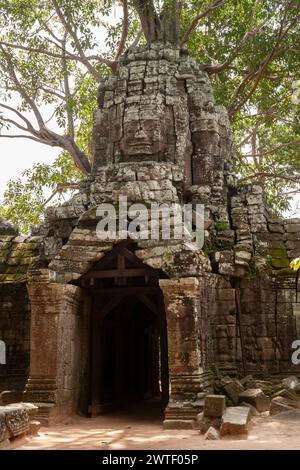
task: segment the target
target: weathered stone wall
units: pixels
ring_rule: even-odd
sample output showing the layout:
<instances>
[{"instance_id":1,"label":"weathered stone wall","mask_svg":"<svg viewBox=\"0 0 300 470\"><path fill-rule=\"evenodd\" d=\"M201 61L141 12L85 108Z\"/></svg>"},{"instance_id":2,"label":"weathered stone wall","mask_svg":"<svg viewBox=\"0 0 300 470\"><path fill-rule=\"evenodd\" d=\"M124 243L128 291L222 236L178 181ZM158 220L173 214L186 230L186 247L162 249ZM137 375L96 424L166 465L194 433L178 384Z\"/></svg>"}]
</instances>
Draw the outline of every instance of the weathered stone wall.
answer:
<instances>
[{"instance_id":1,"label":"weathered stone wall","mask_svg":"<svg viewBox=\"0 0 300 470\"><path fill-rule=\"evenodd\" d=\"M28 373L30 357L29 358L30 348L30 314L26 283L21 284L14 284L0 285L0 339L5 342L6 348L6 364L0 366L0 392L6 390L23 390L25 385Z\"/></svg>"},{"instance_id":2,"label":"weathered stone wall","mask_svg":"<svg viewBox=\"0 0 300 470\"><path fill-rule=\"evenodd\" d=\"M292 351L291 347L292 343L297 337L295 309L296 294L294 277L270 280L258 278L254 279L245 279L240 282L238 289L233 288L229 282L221 288L217 289L217 297L213 309L213 314L211 320L213 324L214 362L221 369L231 372L238 371L243 373L243 354L246 373L265 375L277 373L295 372L300 368L292 364L291 359ZM241 334L244 339L244 352L241 346ZM239 296L240 315L237 298L237 292Z\"/></svg>"},{"instance_id":3,"label":"weathered stone wall","mask_svg":"<svg viewBox=\"0 0 300 470\"><path fill-rule=\"evenodd\" d=\"M19 236L16 228L0 219L0 340L4 341L6 346L6 364L0 365L0 391L7 390L23 390L28 376L30 357L30 308L26 284L27 274L28 270L41 262L41 250L42 240L38 237L27 238Z\"/></svg>"}]
</instances>

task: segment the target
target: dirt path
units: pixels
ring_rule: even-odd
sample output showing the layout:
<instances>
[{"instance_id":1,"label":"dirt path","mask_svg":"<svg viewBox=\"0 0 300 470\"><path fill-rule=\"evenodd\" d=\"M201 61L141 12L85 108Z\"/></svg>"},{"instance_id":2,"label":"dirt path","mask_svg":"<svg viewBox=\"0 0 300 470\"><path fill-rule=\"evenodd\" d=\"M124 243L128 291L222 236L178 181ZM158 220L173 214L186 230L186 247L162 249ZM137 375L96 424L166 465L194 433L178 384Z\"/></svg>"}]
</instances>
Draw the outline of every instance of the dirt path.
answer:
<instances>
[{"instance_id":1,"label":"dirt path","mask_svg":"<svg viewBox=\"0 0 300 470\"><path fill-rule=\"evenodd\" d=\"M248 438L241 440L224 439L217 441L205 441L197 431L187 430L163 430L161 420L161 413L157 408L145 404L141 407L132 407L130 414L123 412L117 412L91 419L80 417L69 418L64 424L41 428L38 436L27 438L21 442L15 442L14 448L25 450L78 450L82 449L103 450L135 450L139 449L176 450L201 449L205 450L218 449L295 449L300 450L300 412L284 413L275 417L254 418Z\"/></svg>"}]
</instances>

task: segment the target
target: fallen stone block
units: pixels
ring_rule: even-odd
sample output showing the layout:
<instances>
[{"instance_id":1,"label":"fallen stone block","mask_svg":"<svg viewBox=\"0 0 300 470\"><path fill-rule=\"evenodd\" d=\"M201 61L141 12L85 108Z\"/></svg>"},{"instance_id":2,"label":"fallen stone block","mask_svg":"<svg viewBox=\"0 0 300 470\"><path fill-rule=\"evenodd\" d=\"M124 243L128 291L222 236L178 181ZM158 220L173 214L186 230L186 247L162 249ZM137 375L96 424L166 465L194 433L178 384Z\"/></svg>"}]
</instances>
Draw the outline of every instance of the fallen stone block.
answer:
<instances>
[{"instance_id":1,"label":"fallen stone block","mask_svg":"<svg viewBox=\"0 0 300 470\"><path fill-rule=\"evenodd\" d=\"M0 412L4 413L5 417L5 421L7 430L8 430L9 438L13 438L23 434L27 433L29 429L29 420L28 413L26 409L22 407L14 407L10 405L0 407Z\"/></svg>"},{"instance_id":2,"label":"fallen stone block","mask_svg":"<svg viewBox=\"0 0 300 470\"><path fill-rule=\"evenodd\" d=\"M240 383L241 383L245 390L252 388L257 388L256 385L256 383L252 375L249 375L245 377L241 379L240 378Z\"/></svg>"},{"instance_id":3,"label":"fallen stone block","mask_svg":"<svg viewBox=\"0 0 300 470\"><path fill-rule=\"evenodd\" d=\"M282 380L282 386L284 389L291 390L295 390L299 384L299 380L295 376L291 376L291 377L286 378Z\"/></svg>"},{"instance_id":4,"label":"fallen stone block","mask_svg":"<svg viewBox=\"0 0 300 470\"><path fill-rule=\"evenodd\" d=\"M300 422L300 410L292 409L293 410L288 410L277 414L271 417L270 419L273 421L285 421L291 423L295 423L299 424Z\"/></svg>"},{"instance_id":5,"label":"fallen stone block","mask_svg":"<svg viewBox=\"0 0 300 470\"><path fill-rule=\"evenodd\" d=\"M204 406L204 416L207 417L222 417L223 414L225 409L225 396L223 395L208 395L205 397Z\"/></svg>"},{"instance_id":6,"label":"fallen stone block","mask_svg":"<svg viewBox=\"0 0 300 470\"><path fill-rule=\"evenodd\" d=\"M8 432L6 424L6 420L4 411L0 411L0 443L5 441L8 437Z\"/></svg>"},{"instance_id":7,"label":"fallen stone block","mask_svg":"<svg viewBox=\"0 0 300 470\"><path fill-rule=\"evenodd\" d=\"M220 432L221 436L226 435L244 435L248 433L249 426L251 418L251 413L248 407L239 406L237 407L228 407L225 412L222 418L221 423L221 427Z\"/></svg>"},{"instance_id":8,"label":"fallen stone block","mask_svg":"<svg viewBox=\"0 0 300 470\"><path fill-rule=\"evenodd\" d=\"M218 430L219 428L220 430L221 422L221 418L219 417L206 417L204 415L199 425L200 432L201 434L205 434L210 427L213 427Z\"/></svg>"},{"instance_id":9,"label":"fallen stone block","mask_svg":"<svg viewBox=\"0 0 300 470\"><path fill-rule=\"evenodd\" d=\"M242 402L248 403L256 408L258 412L262 412L269 411L270 407L270 401L269 397L267 397L261 389L247 389L239 394L239 403L244 403Z\"/></svg>"},{"instance_id":10,"label":"fallen stone block","mask_svg":"<svg viewBox=\"0 0 300 470\"><path fill-rule=\"evenodd\" d=\"M300 407L300 402L291 400L284 397L279 396L277 397L276 397L271 400L270 411L270 415L275 415L284 412L292 410L299 409Z\"/></svg>"},{"instance_id":11,"label":"fallen stone block","mask_svg":"<svg viewBox=\"0 0 300 470\"><path fill-rule=\"evenodd\" d=\"M19 402L21 403L12 403L5 406L7 407L23 409L26 409L28 413L29 420L33 420L37 416L39 407L31 403L23 402Z\"/></svg>"},{"instance_id":12,"label":"fallen stone block","mask_svg":"<svg viewBox=\"0 0 300 470\"><path fill-rule=\"evenodd\" d=\"M226 395L234 404L238 404L239 398L239 394L244 391L244 387L242 385L238 380L235 380L229 383L224 386L224 390Z\"/></svg>"},{"instance_id":13,"label":"fallen stone block","mask_svg":"<svg viewBox=\"0 0 300 470\"><path fill-rule=\"evenodd\" d=\"M250 411L252 416L260 416L260 414L256 408L252 405L249 403L243 402L242 401L241 406L245 406L245 407L249 408Z\"/></svg>"},{"instance_id":14,"label":"fallen stone block","mask_svg":"<svg viewBox=\"0 0 300 470\"><path fill-rule=\"evenodd\" d=\"M216 440L220 439L220 434L218 430L211 426L207 431L204 436L204 440Z\"/></svg>"}]
</instances>

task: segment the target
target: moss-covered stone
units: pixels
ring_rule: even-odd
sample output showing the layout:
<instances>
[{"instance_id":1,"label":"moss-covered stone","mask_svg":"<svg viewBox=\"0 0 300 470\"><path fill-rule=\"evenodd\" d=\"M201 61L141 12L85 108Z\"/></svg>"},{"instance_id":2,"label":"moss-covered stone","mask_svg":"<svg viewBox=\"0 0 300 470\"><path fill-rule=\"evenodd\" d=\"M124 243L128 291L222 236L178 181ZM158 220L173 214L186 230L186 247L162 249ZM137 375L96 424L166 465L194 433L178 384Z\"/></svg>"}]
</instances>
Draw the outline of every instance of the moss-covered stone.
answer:
<instances>
[{"instance_id":1,"label":"moss-covered stone","mask_svg":"<svg viewBox=\"0 0 300 470\"><path fill-rule=\"evenodd\" d=\"M283 259L276 258L272 258L270 261L271 266L275 268L276 269L288 268L289 266L289 259L287 258L281 258Z\"/></svg>"},{"instance_id":2,"label":"moss-covered stone","mask_svg":"<svg viewBox=\"0 0 300 470\"><path fill-rule=\"evenodd\" d=\"M269 254L272 258L277 259L288 259L287 253L286 249L274 247L271 247L269 250Z\"/></svg>"},{"instance_id":3,"label":"moss-covered stone","mask_svg":"<svg viewBox=\"0 0 300 470\"><path fill-rule=\"evenodd\" d=\"M218 232L223 231L230 229L230 227L227 221L219 220L221 221L219 221L215 223L215 227Z\"/></svg>"}]
</instances>

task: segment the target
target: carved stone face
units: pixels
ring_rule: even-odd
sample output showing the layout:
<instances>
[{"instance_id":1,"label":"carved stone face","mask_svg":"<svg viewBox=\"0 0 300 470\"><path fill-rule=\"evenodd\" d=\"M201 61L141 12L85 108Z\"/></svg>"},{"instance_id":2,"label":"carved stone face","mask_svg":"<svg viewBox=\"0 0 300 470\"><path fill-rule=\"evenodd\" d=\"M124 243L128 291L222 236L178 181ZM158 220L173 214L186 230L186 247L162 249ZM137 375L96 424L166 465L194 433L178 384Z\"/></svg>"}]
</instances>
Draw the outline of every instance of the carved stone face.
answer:
<instances>
[{"instance_id":1,"label":"carved stone face","mask_svg":"<svg viewBox=\"0 0 300 470\"><path fill-rule=\"evenodd\" d=\"M203 139L194 135L206 129L207 116L203 114L203 108L212 100L206 76L197 67L196 62L188 59L177 50L169 49L159 45L157 49L145 49L126 54L120 62L117 75L105 79L100 87L98 100L100 109L96 116L94 131L94 171L106 165L111 164L143 162L171 162L181 166L187 180L191 180L191 159L193 150L199 156L199 160L203 160L202 156L204 151L198 141Z\"/></svg>"},{"instance_id":2,"label":"carved stone face","mask_svg":"<svg viewBox=\"0 0 300 470\"><path fill-rule=\"evenodd\" d=\"M141 102L135 105L126 106L124 113L123 130L123 135L120 142L120 148L123 155L139 157L137 156L149 156L161 154L164 152L167 141L166 117L167 111L165 106L157 106L157 104L153 104L142 99Z\"/></svg>"}]
</instances>

